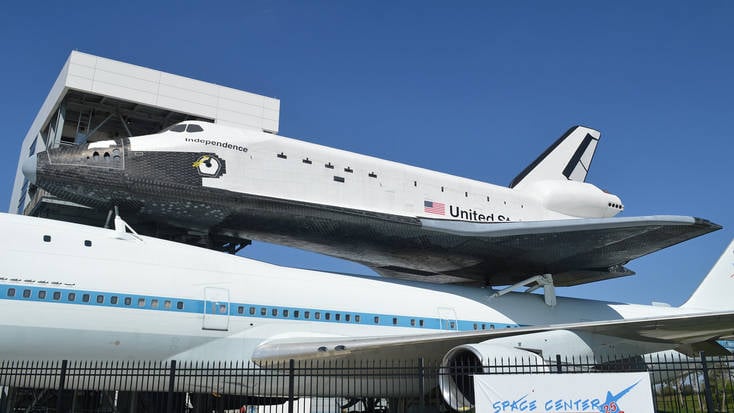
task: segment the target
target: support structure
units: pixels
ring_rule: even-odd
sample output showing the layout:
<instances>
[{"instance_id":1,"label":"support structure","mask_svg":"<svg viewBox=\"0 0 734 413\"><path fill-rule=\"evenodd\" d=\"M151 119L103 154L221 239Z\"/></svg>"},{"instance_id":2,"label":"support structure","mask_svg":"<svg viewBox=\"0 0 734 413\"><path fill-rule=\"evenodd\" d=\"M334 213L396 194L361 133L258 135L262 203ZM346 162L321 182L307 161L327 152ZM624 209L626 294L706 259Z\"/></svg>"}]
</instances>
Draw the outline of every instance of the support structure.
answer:
<instances>
[{"instance_id":1,"label":"support structure","mask_svg":"<svg viewBox=\"0 0 734 413\"><path fill-rule=\"evenodd\" d=\"M556 297L555 288L551 274L545 274L541 275L537 275L526 279L503 289L492 294L493 298L502 296L521 287L529 287L524 293L529 293L541 287L544 289L544 300L546 304L551 307L555 306L557 302Z\"/></svg>"}]
</instances>

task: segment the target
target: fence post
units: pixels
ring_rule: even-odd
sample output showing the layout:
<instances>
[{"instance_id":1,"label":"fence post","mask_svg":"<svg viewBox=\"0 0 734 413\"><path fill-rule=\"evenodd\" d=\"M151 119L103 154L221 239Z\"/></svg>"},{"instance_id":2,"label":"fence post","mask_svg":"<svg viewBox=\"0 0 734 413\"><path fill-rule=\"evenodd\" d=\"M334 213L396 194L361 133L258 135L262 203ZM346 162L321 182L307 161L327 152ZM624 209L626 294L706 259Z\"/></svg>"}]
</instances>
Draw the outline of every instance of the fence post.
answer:
<instances>
[{"instance_id":1,"label":"fence post","mask_svg":"<svg viewBox=\"0 0 734 413\"><path fill-rule=\"evenodd\" d=\"M61 413L63 406L63 395L65 384L66 375L68 364L68 360L63 360L62 362L57 393L57 397L56 410L57 413Z\"/></svg>"},{"instance_id":2,"label":"fence post","mask_svg":"<svg viewBox=\"0 0 734 413\"><path fill-rule=\"evenodd\" d=\"M294 383L295 363L295 359L289 359L289 373L288 396L288 413L294 413Z\"/></svg>"},{"instance_id":3,"label":"fence post","mask_svg":"<svg viewBox=\"0 0 734 413\"><path fill-rule=\"evenodd\" d=\"M704 388L705 393L705 397L707 406L707 413L714 413L715 409L714 408L709 377L708 374L708 369L704 352L703 351L699 353L701 358L705 390Z\"/></svg>"},{"instance_id":4,"label":"fence post","mask_svg":"<svg viewBox=\"0 0 734 413\"><path fill-rule=\"evenodd\" d=\"M173 406L174 390L174 386L176 371L177 364L176 360L172 360L169 373L169 378L167 400L167 404L166 413L173 413L174 408Z\"/></svg>"},{"instance_id":5,"label":"fence post","mask_svg":"<svg viewBox=\"0 0 734 413\"><path fill-rule=\"evenodd\" d=\"M557 353L556 358L556 372L558 373L562 373L561 355Z\"/></svg>"},{"instance_id":6,"label":"fence post","mask_svg":"<svg viewBox=\"0 0 734 413\"><path fill-rule=\"evenodd\" d=\"M418 358L419 388L419 401L420 411L422 412L426 410L425 401L425 369L424 358Z\"/></svg>"}]
</instances>

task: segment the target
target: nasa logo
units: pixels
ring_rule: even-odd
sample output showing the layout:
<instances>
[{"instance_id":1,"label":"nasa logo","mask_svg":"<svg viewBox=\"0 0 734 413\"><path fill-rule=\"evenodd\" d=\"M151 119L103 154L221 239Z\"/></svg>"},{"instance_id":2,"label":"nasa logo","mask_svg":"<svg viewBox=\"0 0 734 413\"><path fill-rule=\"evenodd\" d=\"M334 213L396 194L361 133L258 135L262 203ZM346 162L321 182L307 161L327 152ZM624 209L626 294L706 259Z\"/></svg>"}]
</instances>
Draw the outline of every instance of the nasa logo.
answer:
<instances>
[{"instance_id":1,"label":"nasa logo","mask_svg":"<svg viewBox=\"0 0 734 413\"><path fill-rule=\"evenodd\" d=\"M191 166L197 170L200 176L204 177L213 178L217 178L221 176L225 172L224 167L224 161L213 154L207 154L199 157Z\"/></svg>"}]
</instances>

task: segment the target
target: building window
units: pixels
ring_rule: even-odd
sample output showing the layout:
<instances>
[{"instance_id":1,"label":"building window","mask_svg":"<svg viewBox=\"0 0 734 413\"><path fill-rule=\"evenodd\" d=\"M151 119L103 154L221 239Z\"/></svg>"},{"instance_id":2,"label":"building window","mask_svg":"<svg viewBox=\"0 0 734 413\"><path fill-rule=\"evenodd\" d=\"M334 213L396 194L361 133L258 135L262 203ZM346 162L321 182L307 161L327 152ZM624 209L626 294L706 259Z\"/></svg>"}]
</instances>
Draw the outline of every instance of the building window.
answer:
<instances>
[{"instance_id":1,"label":"building window","mask_svg":"<svg viewBox=\"0 0 734 413\"><path fill-rule=\"evenodd\" d=\"M21 189L21 195L19 199L17 209L17 213L18 215L22 215L24 211L26 197L27 193L25 189ZM24 185L24 188L27 188L27 185ZM24 180L27 181L27 179Z\"/></svg>"},{"instance_id":2,"label":"building window","mask_svg":"<svg viewBox=\"0 0 734 413\"><path fill-rule=\"evenodd\" d=\"M35 155L36 145L37 147L38 136L36 136L31 144L29 148L29 156L32 156L34 153Z\"/></svg>"}]
</instances>

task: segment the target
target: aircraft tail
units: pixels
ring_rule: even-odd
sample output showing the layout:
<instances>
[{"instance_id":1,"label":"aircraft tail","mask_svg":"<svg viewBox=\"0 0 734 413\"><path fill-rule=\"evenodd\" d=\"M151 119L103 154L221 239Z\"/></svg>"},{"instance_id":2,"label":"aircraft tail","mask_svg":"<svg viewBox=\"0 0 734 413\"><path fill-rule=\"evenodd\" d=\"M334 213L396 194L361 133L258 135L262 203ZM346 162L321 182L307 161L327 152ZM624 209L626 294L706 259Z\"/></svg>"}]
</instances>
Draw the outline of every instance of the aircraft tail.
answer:
<instances>
[{"instance_id":1,"label":"aircraft tail","mask_svg":"<svg viewBox=\"0 0 734 413\"><path fill-rule=\"evenodd\" d=\"M600 137L600 132L583 126L574 126L549 147L532 163L513 179L509 187L514 188L523 186L533 182L551 180L572 180L584 183Z\"/></svg>"},{"instance_id":2,"label":"aircraft tail","mask_svg":"<svg viewBox=\"0 0 734 413\"><path fill-rule=\"evenodd\" d=\"M726 249L687 302L682 305L682 307L717 311L722 310L734 310L734 300L732 300L732 294L734 291L734 239Z\"/></svg>"}]
</instances>

